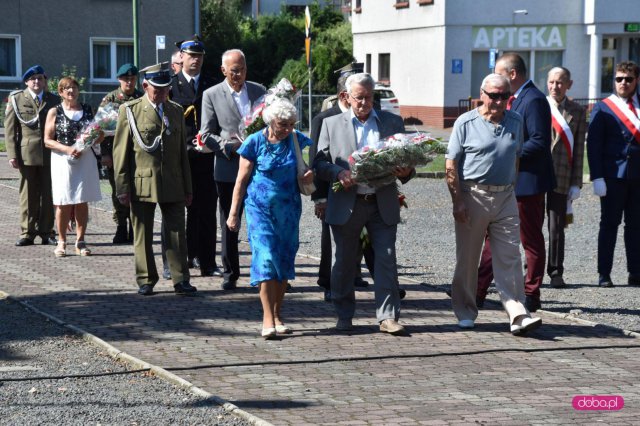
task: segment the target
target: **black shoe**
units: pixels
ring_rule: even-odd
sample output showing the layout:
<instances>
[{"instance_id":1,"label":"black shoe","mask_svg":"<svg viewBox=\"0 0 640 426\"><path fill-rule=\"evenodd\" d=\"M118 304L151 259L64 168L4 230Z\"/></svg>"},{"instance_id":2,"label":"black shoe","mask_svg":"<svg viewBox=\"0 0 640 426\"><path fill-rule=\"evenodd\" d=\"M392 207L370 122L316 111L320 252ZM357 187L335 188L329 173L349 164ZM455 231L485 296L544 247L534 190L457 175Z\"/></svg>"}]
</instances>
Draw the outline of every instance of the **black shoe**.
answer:
<instances>
[{"instance_id":1,"label":"black shoe","mask_svg":"<svg viewBox=\"0 0 640 426\"><path fill-rule=\"evenodd\" d=\"M217 267L214 266L209 268L201 269L201 276L209 276L222 277L223 275L222 271Z\"/></svg>"},{"instance_id":2,"label":"black shoe","mask_svg":"<svg viewBox=\"0 0 640 426\"><path fill-rule=\"evenodd\" d=\"M398 289L399 293L399 297L401 300L405 298L406 296L406 290L401 288Z\"/></svg>"},{"instance_id":3,"label":"black shoe","mask_svg":"<svg viewBox=\"0 0 640 426\"><path fill-rule=\"evenodd\" d=\"M225 280L222 285L222 289L225 290L235 290L237 286L235 280Z\"/></svg>"},{"instance_id":4,"label":"black shoe","mask_svg":"<svg viewBox=\"0 0 640 426\"><path fill-rule=\"evenodd\" d=\"M640 286L640 275L638 274L629 274L628 279L628 285L633 286Z\"/></svg>"},{"instance_id":5,"label":"black shoe","mask_svg":"<svg viewBox=\"0 0 640 426\"><path fill-rule=\"evenodd\" d=\"M566 287L566 284L561 276L553 276L555 277L551 277L550 286L550 287L555 288L562 288Z\"/></svg>"},{"instance_id":6,"label":"black shoe","mask_svg":"<svg viewBox=\"0 0 640 426\"><path fill-rule=\"evenodd\" d=\"M169 280L171 279L171 275L170 270L167 266L163 267L163 271L162 275L165 280Z\"/></svg>"},{"instance_id":7,"label":"black shoe","mask_svg":"<svg viewBox=\"0 0 640 426\"><path fill-rule=\"evenodd\" d=\"M113 244L124 244L128 243L128 239L127 226L125 225L118 225L116 232L112 240Z\"/></svg>"},{"instance_id":8,"label":"black shoe","mask_svg":"<svg viewBox=\"0 0 640 426\"><path fill-rule=\"evenodd\" d=\"M21 238L14 244L17 246L29 246L34 244L34 242L32 239L26 238Z\"/></svg>"},{"instance_id":9,"label":"black shoe","mask_svg":"<svg viewBox=\"0 0 640 426\"><path fill-rule=\"evenodd\" d=\"M331 292L332 291L324 289L324 301L329 303L332 302L331 296Z\"/></svg>"},{"instance_id":10,"label":"black shoe","mask_svg":"<svg viewBox=\"0 0 640 426\"><path fill-rule=\"evenodd\" d=\"M356 277L354 280L354 287L359 288L365 288L369 286L369 283L361 277Z\"/></svg>"},{"instance_id":11,"label":"black shoe","mask_svg":"<svg viewBox=\"0 0 640 426\"><path fill-rule=\"evenodd\" d=\"M479 296L476 296L476 305L478 309L480 309L484 307L485 300L486 299Z\"/></svg>"},{"instance_id":12,"label":"black shoe","mask_svg":"<svg viewBox=\"0 0 640 426\"><path fill-rule=\"evenodd\" d=\"M153 286L149 284L145 284L140 287L138 291L138 294L144 296L149 296L154 294L153 291Z\"/></svg>"},{"instance_id":13,"label":"black shoe","mask_svg":"<svg viewBox=\"0 0 640 426\"><path fill-rule=\"evenodd\" d=\"M195 258L188 259L188 267L191 269L200 269L201 267L201 265L199 260L197 257L193 257Z\"/></svg>"},{"instance_id":14,"label":"black shoe","mask_svg":"<svg viewBox=\"0 0 640 426\"><path fill-rule=\"evenodd\" d=\"M599 274L598 286L603 287L613 287L613 283L611 279L609 274Z\"/></svg>"},{"instance_id":15,"label":"black shoe","mask_svg":"<svg viewBox=\"0 0 640 426\"><path fill-rule=\"evenodd\" d=\"M57 245L57 241L55 237L51 236L47 237L42 237L41 245Z\"/></svg>"},{"instance_id":16,"label":"black shoe","mask_svg":"<svg viewBox=\"0 0 640 426\"><path fill-rule=\"evenodd\" d=\"M539 299L536 299L532 296L527 295L525 299L525 305L526 309L530 312L535 312L539 309L541 308L541 303Z\"/></svg>"},{"instance_id":17,"label":"black shoe","mask_svg":"<svg viewBox=\"0 0 640 426\"><path fill-rule=\"evenodd\" d=\"M185 294L191 294L197 292L197 288L193 286L187 281L183 281L176 284L174 284L174 290L176 294L184 295Z\"/></svg>"}]
</instances>

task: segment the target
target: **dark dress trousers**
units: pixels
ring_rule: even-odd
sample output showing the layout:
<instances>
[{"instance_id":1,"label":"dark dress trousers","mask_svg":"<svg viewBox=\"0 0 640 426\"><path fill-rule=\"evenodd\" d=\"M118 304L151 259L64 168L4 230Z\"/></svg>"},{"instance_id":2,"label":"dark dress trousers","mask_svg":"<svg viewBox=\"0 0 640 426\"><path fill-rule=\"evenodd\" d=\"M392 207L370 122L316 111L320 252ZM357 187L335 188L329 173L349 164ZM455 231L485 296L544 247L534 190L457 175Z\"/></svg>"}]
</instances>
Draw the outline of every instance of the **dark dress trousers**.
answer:
<instances>
[{"instance_id":1,"label":"dark dress trousers","mask_svg":"<svg viewBox=\"0 0 640 426\"><path fill-rule=\"evenodd\" d=\"M200 266L202 272L216 267L215 253L216 241L216 211L218 198L214 178L214 155L210 153L205 154L196 151L192 142L198 132L201 122L202 93L214 83L201 74L195 91L182 72L172 76L170 91L170 99L183 107L185 123L185 140L191 172L193 191L193 202L187 209L186 233L188 254L188 259L199 258Z\"/></svg>"}]
</instances>

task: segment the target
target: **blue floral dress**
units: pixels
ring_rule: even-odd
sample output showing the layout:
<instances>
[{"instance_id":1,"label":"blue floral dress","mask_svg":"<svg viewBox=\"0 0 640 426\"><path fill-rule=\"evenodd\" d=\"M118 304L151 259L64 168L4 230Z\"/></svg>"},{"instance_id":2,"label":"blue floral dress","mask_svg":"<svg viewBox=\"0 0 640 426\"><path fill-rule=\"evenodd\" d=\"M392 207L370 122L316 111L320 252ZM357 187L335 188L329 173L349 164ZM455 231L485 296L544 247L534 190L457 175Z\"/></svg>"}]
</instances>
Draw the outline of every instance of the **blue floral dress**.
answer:
<instances>
[{"instance_id":1,"label":"blue floral dress","mask_svg":"<svg viewBox=\"0 0 640 426\"><path fill-rule=\"evenodd\" d=\"M264 281L271 280L291 280L295 278L295 258L299 245L299 222L301 214L301 200L297 180L296 158L292 135L276 144L270 144L262 131L250 135L238 150L238 154L253 163L253 168L244 202L248 237L252 252L251 271L251 285L255 286ZM311 145L312 141L301 133L296 132L301 149Z\"/></svg>"}]
</instances>

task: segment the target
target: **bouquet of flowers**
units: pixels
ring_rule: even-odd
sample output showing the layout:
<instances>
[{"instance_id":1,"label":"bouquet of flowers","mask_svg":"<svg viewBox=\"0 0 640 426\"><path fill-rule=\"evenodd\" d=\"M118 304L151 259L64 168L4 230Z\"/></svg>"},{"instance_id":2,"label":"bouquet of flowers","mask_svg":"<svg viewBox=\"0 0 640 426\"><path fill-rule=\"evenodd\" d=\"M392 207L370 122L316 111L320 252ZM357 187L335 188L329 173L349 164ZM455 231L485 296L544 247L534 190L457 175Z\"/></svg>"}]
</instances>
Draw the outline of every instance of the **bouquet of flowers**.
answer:
<instances>
[{"instance_id":1,"label":"bouquet of flowers","mask_svg":"<svg viewBox=\"0 0 640 426\"><path fill-rule=\"evenodd\" d=\"M86 124L77 135L73 146L75 150L81 152L88 148L92 147L99 138L102 131L106 136L114 135L118 116L118 106L112 103L109 103L104 106L99 108L92 121ZM68 156L68 161L72 163L78 160Z\"/></svg>"},{"instance_id":2,"label":"bouquet of flowers","mask_svg":"<svg viewBox=\"0 0 640 426\"><path fill-rule=\"evenodd\" d=\"M445 149L438 139L435 139L424 133L417 132L409 134L395 134L380 142L378 148L365 147L356 151L349 157L349 161L352 179L359 183L368 185L374 188L378 188L395 182L396 178L392 171L397 167L414 167L423 166L432 161L436 154L443 153ZM344 189L340 181L333 183L333 191L339 191Z\"/></svg>"},{"instance_id":3,"label":"bouquet of flowers","mask_svg":"<svg viewBox=\"0 0 640 426\"><path fill-rule=\"evenodd\" d=\"M107 103L106 105L99 107L97 112L94 117L94 122L98 124L105 134L105 136L113 136L115 133L117 123L118 115L118 110L119 106L114 103Z\"/></svg>"},{"instance_id":4,"label":"bouquet of flowers","mask_svg":"<svg viewBox=\"0 0 640 426\"><path fill-rule=\"evenodd\" d=\"M239 137L243 140L248 136L266 127L266 124L262 116L263 110L275 100L279 98L287 98L294 104L300 94L288 79L283 77L277 85L269 89L267 93L254 102L254 106L249 114L244 117L239 126Z\"/></svg>"}]
</instances>

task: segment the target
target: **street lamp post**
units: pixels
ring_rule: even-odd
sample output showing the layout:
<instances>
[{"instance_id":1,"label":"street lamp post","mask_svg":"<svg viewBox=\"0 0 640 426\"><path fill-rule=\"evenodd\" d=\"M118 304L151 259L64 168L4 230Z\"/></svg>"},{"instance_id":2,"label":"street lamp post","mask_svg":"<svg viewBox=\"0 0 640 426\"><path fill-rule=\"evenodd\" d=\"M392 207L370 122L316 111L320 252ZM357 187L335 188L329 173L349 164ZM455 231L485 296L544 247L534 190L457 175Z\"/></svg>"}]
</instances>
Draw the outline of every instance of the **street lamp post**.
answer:
<instances>
[{"instance_id":1,"label":"street lamp post","mask_svg":"<svg viewBox=\"0 0 640 426\"><path fill-rule=\"evenodd\" d=\"M515 26L515 19L516 15L528 15L528 10L524 9L520 9L516 10L513 10L512 15L512 26Z\"/></svg>"}]
</instances>

